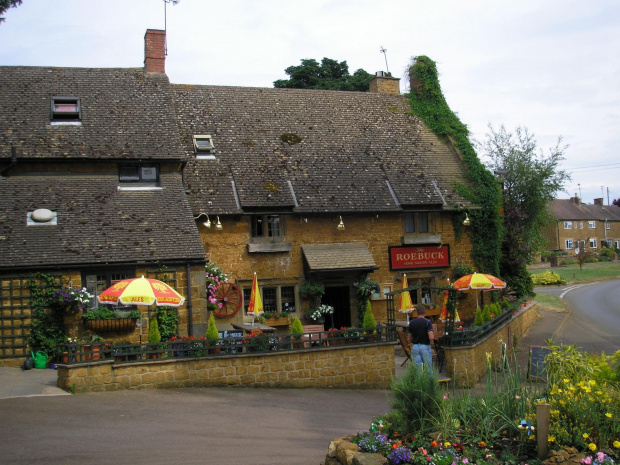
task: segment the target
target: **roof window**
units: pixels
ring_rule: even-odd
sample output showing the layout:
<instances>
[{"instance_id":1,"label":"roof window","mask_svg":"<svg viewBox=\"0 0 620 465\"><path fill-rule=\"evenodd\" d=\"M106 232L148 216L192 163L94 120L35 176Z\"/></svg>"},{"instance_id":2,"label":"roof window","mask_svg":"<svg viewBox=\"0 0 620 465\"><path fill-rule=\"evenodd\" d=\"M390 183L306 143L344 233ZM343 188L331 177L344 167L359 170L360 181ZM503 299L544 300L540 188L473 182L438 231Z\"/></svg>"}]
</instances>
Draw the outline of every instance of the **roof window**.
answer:
<instances>
[{"instance_id":1,"label":"roof window","mask_svg":"<svg viewBox=\"0 0 620 465\"><path fill-rule=\"evenodd\" d=\"M81 106L79 97L52 97L51 102L51 124L81 124Z\"/></svg>"},{"instance_id":2,"label":"roof window","mask_svg":"<svg viewBox=\"0 0 620 465\"><path fill-rule=\"evenodd\" d=\"M119 165L119 179L120 183L119 190L141 190L160 189L159 180L159 169L157 165L151 165L138 164L134 165Z\"/></svg>"},{"instance_id":3,"label":"roof window","mask_svg":"<svg viewBox=\"0 0 620 465\"><path fill-rule=\"evenodd\" d=\"M42 208L27 213L27 226L42 226L57 225L57 212Z\"/></svg>"},{"instance_id":4,"label":"roof window","mask_svg":"<svg viewBox=\"0 0 620 465\"><path fill-rule=\"evenodd\" d=\"M193 135L194 150L197 158L202 159L213 159L215 158L213 141L211 135Z\"/></svg>"}]
</instances>

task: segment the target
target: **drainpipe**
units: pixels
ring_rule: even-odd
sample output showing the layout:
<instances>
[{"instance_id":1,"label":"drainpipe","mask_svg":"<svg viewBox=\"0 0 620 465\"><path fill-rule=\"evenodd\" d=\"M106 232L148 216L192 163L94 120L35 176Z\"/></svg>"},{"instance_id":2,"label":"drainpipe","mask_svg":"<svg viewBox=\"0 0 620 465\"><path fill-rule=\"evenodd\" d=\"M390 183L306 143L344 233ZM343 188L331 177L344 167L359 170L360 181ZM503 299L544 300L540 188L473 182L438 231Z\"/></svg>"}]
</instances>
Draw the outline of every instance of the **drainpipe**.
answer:
<instances>
[{"instance_id":1,"label":"drainpipe","mask_svg":"<svg viewBox=\"0 0 620 465\"><path fill-rule=\"evenodd\" d=\"M11 160L9 165L1 170L0 172L0 176L4 178L4 173L9 171L11 168L17 164L16 148L13 146L11 146Z\"/></svg>"},{"instance_id":2,"label":"drainpipe","mask_svg":"<svg viewBox=\"0 0 620 465\"><path fill-rule=\"evenodd\" d=\"M186 265L187 287L187 300L188 324L188 335L189 337L193 336L193 316L192 312L193 312L191 288L190 263L189 265L189 261Z\"/></svg>"}]
</instances>

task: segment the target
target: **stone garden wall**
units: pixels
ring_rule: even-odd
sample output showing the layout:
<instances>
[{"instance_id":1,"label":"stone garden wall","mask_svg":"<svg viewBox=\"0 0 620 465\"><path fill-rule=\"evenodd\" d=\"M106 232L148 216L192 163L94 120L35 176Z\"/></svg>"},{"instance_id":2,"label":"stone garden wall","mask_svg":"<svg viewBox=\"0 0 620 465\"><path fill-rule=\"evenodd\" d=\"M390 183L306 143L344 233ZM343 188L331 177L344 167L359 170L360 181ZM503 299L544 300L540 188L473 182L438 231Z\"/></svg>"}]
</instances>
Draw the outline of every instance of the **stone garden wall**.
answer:
<instances>
[{"instance_id":1,"label":"stone garden wall","mask_svg":"<svg viewBox=\"0 0 620 465\"><path fill-rule=\"evenodd\" d=\"M58 366L58 387L77 393L99 391L110 391L126 389L151 389L189 387L220 387L224 386L302 388L363 388L382 389L389 388L391 379L395 372L394 343L368 343L355 347L340 346L283 352L215 356L210 358L168 359L130 363L99 362L99 363Z\"/></svg>"}]
</instances>

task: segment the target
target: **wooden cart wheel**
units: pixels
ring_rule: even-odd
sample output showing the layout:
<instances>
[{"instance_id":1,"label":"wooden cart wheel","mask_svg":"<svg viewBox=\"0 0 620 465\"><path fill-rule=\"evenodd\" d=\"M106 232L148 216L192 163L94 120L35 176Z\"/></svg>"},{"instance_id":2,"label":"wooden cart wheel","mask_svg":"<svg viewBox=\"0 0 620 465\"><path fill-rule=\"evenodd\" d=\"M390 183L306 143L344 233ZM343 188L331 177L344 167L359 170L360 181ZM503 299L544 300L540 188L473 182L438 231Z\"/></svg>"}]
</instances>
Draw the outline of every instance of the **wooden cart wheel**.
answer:
<instances>
[{"instance_id":1,"label":"wooden cart wheel","mask_svg":"<svg viewBox=\"0 0 620 465\"><path fill-rule=\"evenodd\" d=\"M241 292L237 286L231 283L225 282L219 284L214 293L214 296L216 300L216 304L219 308L213 311L216 316L221 317L230 317L236 314L242 306L242 297Z\"/></svg>"}]
</instances>

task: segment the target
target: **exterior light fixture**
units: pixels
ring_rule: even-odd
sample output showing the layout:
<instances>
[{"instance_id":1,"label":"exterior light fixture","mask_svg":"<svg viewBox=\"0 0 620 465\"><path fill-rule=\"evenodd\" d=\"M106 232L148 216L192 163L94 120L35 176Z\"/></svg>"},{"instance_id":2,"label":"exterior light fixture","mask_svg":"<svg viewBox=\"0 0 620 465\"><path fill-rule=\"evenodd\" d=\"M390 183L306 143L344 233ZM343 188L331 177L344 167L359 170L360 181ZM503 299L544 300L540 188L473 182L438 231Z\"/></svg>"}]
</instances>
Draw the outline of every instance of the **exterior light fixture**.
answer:
<instances>
[{"instance_id":1,"label":"exterior light fixture","mask_svg":"<svg viewBox=\"0 0 620 465\"><path fill-rule=\"evenodd\" d=\"M222 228L223 228L219 218L219 216L217 216L216 224L215 225L215 229L218 230L222 230Z\"/></svg>"},{"instance_id":2,"label":"exterior light fixture","mask_svg":"<svg viewBox=\"0 0 620 465\"><path fill-rule=\"evenodd\" d=\"M344 224L341 215L340 217L340 221L337 227L338 230L343 230L345 229L345 225Z\"/></svg>"},{"instance_id":3,"label":"exterior light fixture","mask_svg":"<svg viewBox=\"0 0 620 465\"><path fill-rule=\"evenodd\" d=\"M208 228L211 228L211 222L208 216L209 215L205 215L207 216L207 220L204 222L203 223L204 226Z\"/></svg>"},{"instance_id":4,"label":"exterior light fixture","mask_svg":"<svg viewBox=\"0 0 620 465\"><path fill-rule=\"evenodd\" d=\"M466 212L466 217L463 222L462 224L465 226L470 226L470 220L467 213Z\"/></svg>"}]
</instances>

